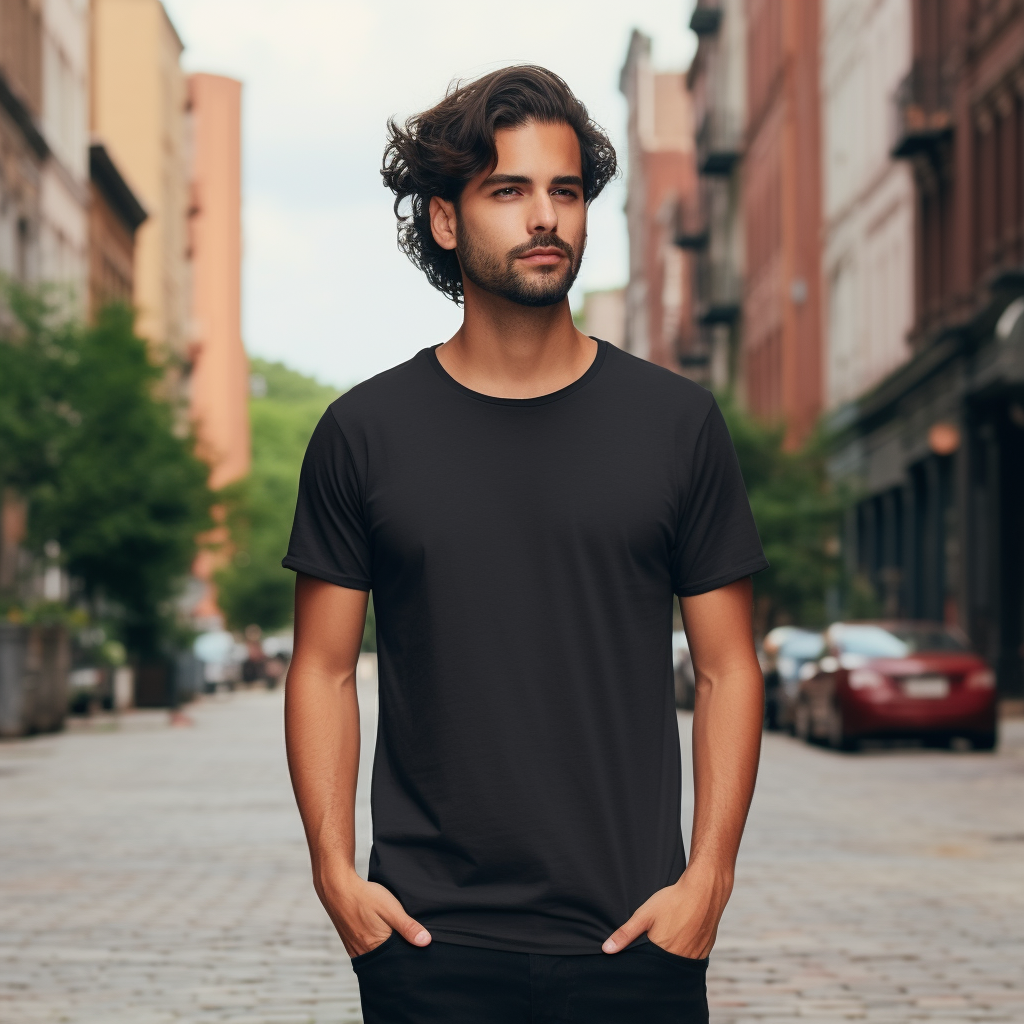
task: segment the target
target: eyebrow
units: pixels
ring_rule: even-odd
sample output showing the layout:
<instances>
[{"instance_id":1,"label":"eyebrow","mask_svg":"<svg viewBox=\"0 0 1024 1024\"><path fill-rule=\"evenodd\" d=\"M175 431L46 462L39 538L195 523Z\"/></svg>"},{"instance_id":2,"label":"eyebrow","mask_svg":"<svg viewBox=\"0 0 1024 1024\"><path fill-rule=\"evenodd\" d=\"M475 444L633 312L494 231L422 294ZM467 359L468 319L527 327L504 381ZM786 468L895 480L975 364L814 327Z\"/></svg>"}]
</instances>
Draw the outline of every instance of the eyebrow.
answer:
<instances>
[{"instance_id":1,"label":"eyebrow","mask_svg":"<svg viewBox=\"0 0 1024 1024\"><path fill-rule=\"evenodd\" d=\"M492 174L481 183L481 188L489 187L495 185L512 185L516 184L527 185L534 184L533 179L525 175L503 174ZM550 185L573 185L583 188L583 179L577 175L563 175L551 179Z\"/></svg>"}]
</instances>

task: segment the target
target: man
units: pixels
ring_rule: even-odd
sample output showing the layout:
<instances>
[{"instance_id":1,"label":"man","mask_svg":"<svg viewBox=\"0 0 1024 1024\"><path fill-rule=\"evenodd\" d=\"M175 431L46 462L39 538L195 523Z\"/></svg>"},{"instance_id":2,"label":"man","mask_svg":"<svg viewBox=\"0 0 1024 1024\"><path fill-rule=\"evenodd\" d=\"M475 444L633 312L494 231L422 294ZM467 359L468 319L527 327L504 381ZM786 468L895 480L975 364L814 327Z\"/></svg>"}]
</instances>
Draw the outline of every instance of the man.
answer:
<instances>
[{"instance_id":1,"label":"man","mask_svg":"<svg viewBox=\"0 0 1024 1024\"><path fill-rule=\"evenodd\" d=\"M513 67L461 86L403 127L392 122L382 175L396 195L400 245L439 290L464 305L464 324L450 340L350 390L330 407L314 433L303 466L294 529L285 565L297 571L295 651L287 685L286 724L290 769L311 852L316 889L354 962L367 1024L707 1021L705 971L733 874L759 753L763 686L751 639L751 574L766 567L727 430L711 395L690 381L579 333L566 299L583 257L588 205L615 172L614 150L560 78L537 67ZM359 746L355 669L369 590L374 594L379 656L379 725L372 785L374 839L367 881L355 873L353 813ZM692 857L686 870L680 826L681 774L670 652L673 593L679 596L696 672Z\"/></svg>"}]
</instances>

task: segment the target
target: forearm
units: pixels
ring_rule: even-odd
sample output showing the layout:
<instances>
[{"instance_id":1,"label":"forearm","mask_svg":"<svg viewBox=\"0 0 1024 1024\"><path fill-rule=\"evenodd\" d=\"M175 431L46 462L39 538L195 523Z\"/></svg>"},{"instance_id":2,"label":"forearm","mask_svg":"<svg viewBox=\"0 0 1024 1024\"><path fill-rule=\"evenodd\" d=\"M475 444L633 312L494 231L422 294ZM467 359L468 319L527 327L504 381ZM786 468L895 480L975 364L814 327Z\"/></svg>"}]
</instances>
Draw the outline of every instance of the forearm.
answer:
<instances>
[{"instance_id":1,"label":"forearm","mask_svg":"<svg viewBox=\"0 0 1024 1024\"><path fill-rule=\"evenodd\" d=\"M731 890L736 858L755 784L760 748L763 711L763 682L756 658L746 657L715 672L698 672L692 736L694 788L694 811L689 868L716 876L727 892Z\"/></svg>"},{"instance_id":2,"label":"forearm","mask_svg":"<svg viewBox=\"0 0 1024 1024\"><path fill-rule=\"evenodd\" d=\"M293 663L286 687L285 728L289 769L310 852L317 887L323 862L328 859L354 868L354 810L360 746L359 708L355 682L355 667L335 671L306 663L298 656Z\"/></svg>"}]
</instances>

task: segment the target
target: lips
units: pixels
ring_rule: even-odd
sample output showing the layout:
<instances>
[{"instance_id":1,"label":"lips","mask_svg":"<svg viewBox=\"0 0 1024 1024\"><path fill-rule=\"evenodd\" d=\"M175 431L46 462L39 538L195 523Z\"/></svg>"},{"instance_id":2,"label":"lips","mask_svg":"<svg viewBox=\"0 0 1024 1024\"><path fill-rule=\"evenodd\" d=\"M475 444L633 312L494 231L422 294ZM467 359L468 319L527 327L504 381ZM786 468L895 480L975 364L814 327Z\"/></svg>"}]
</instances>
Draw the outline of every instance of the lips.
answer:
<instances>
[{"instance_id":1,"label":"lips","mask_svg":"<svg viewBox=\"0 0 1024 1024\"><path fill-rule=\"evenodd\" d=\"M543 265L554 264L567 257L565 252L560 249L553 247L539 247L530 250L519 257L522 261L535 265Z\"/></svg>"}]
</instances>

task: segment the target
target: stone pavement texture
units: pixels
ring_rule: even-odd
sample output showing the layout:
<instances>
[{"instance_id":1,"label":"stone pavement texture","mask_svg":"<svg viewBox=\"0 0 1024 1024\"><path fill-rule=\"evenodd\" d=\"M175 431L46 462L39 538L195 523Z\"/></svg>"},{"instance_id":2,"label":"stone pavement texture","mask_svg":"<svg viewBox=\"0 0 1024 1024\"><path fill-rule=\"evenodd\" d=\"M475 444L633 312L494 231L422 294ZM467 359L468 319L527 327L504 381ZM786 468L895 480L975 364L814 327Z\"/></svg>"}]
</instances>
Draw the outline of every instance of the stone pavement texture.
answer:
<instances>
[{"instance_id":1,"label":"stone pavement texture","mask_svg":"<svg viewBox=\"0 0 1024 1024\"><path fill-rule=\"evenodd\" d=\"M163 713L136 713L115 724L0 745L0 1024L142 1024L228 1022L254 1024L343 1024L359 1021L357 989L342 948L312 891L303 837L290 793L283 753L280 693L248 692L191 706L192 728L170 728ZM862 1020L877 1022L1024 1021L1024 721L1011 721L997 755L903 750L840 756L767 735L759 785L739 865L735 896L723 922L709 977L713 1023ZM361 684L365 736L373 736L373 680L367 671ZM365 863L370 824L364 783L360 783L360 863ZM681 715L684 761L688 766L688 716ZM363 767L368 769L373 744L364 742Z\"/></svg>"}]
</instances>

